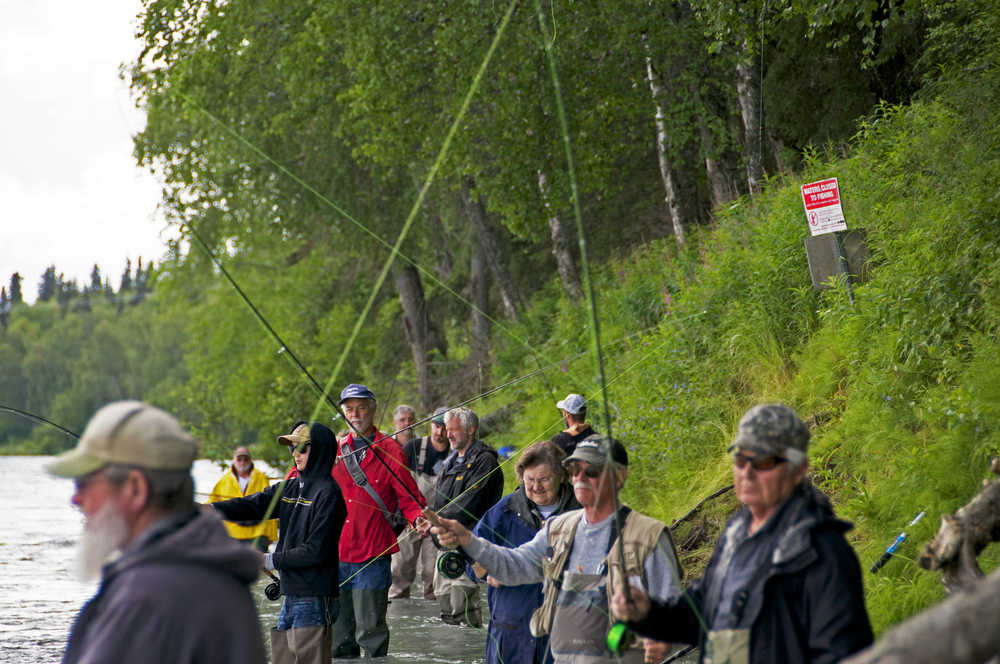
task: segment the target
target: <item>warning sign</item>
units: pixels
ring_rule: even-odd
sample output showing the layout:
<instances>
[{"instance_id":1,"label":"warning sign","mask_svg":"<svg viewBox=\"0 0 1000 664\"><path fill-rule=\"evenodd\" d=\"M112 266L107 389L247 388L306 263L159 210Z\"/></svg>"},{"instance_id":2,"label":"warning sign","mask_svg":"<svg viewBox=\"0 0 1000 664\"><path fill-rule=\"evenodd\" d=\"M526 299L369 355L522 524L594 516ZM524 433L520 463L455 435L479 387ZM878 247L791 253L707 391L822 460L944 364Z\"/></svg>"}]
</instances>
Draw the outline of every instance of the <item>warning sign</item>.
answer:
<instances>
[{"instance_id":1,"label":"warning sign","mask_svg":"<svg viewBox=\"0 0 1000 664\"><path fill-rule=\"evenodd\" d=\"M830 178L801 186L802 197L811 234L814 236L832 232L847 230L845 219L841 205L839 193L838 182L836 178Z\"/></svg>"}]
</instances>

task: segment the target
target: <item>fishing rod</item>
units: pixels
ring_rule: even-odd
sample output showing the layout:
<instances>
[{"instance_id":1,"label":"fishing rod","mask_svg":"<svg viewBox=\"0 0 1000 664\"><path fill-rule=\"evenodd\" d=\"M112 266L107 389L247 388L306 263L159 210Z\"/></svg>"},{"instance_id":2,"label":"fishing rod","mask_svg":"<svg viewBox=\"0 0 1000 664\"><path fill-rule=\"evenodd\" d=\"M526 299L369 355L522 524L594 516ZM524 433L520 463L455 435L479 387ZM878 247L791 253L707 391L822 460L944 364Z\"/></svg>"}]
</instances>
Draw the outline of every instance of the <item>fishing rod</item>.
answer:
<instances>
[{"instance_id":1,"label":"fishing rod","mask_svg":"<svg viewBox=\"0 0 1000 664\"><path fill-rule=\"evenodd\" d=\"M612 456L613 439L605 372L600 340L600 329L592 280L590 276L586 236L583 224L570 134L552 42L545 26L545 19L541 0L535 0L536 11L540 33L548 61L553 85L558 118L563 136L563 143L576 223L582 275L588 302L592 345L598 365L601 389L605 431L607 436L607 455L605 466L612 471L612 486L614 527L617 534L618 554L622 568L620 573L621 589L627 602L631 603L626 575L621 510L614 462ZM629 633L624 622L616 622L607 634L606 643L612 653L619 656L630 643Z\"/></svg>"},{"instance_id":2,"label":"fishing rod","mask_svg":"<svg viewBox=\"0 0 1000 664\"><path fill-rule=\"evenodd\" d=\"M870 570L871 573L877 573L881 568L894 554L899 547L906 539L908 535L904 529L896 538L893 542L873 565ZM916 516L906 527L911 528L915 525L925 516L926 512L922 510Z\"/></svg>"},{"instance_id":3,"label":"fishing rod","mask_svg":"<svg viewBox=\"0 0 1000 664\"><path fill-rule=\"evenodd\" d=\"M187 226L193 236L214 264L226 278L253 313L259 321L280 345L279 354L286 353L293 362L307 378L320 395L321 399L326 401L336 413L332 421L336 421L341 415L339 408L332 400L326 390L322 387L298 358L287 343L282 339L240 287L189 220Z\"/></svg>"},{"instance_id":4,"label":"fishing rod","mask_svg":"<svg viewBox=\"0 0 1000 664\"><path fill-rule=\"evenodd\" d=\"M79 439L80 435L56 423L41 416L16 408L3 405L0 405L0 410L21 416L36 422L50 425L58 429L67 435L75 439Z\"/></svg>"}]
</instances>

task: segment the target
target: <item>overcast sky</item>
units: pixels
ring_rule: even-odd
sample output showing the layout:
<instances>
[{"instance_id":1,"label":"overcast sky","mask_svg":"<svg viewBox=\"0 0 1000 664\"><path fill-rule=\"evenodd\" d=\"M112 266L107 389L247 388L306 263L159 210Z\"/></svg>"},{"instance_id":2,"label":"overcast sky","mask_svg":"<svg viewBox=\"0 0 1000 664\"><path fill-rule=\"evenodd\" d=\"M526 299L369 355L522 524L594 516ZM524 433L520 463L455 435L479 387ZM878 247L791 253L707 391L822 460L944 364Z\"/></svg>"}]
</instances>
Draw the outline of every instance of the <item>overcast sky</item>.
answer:
<instances>
[{"instance_id":1,"label":"overcast sky","mask_svg":"<svg viewBox=\"0 0 1000 664\"><path fill-rule=\"evenodd\" d=\"M118 79L119 64L133 60L139 49L133 37L139 0L103 0L77 3L71 0L0 0L3 11L0 21L0 285L7 286L14 271L21 273L25 299L34 302L42 273L49 264L84 287L96 262L117 290L126 258L158 261L164 253L167 239L174 236L156 210L160 189L152 175L136 167L132 154L131 135L144 127L144 115L131 102L126 83Z\"/></svg>"}]
</instances>

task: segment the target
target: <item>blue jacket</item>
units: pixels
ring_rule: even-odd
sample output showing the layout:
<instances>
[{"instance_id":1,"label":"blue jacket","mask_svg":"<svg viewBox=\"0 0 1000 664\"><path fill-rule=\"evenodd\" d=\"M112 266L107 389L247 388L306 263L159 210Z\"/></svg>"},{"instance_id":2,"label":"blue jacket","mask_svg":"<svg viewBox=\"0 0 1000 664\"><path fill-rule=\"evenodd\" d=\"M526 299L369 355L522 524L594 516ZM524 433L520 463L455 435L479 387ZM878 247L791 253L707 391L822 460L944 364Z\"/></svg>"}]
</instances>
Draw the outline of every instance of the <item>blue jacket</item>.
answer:
<instances>
[{"instance_id":1,"label":"blue jacket","mask_svg":"<svg viewBox=\"0 0 1000 664\"><path fill-rule=\"evenodd\" d=\"M486 664L533 664L554 661L548 652L548 637L535 638L531 635L529 626L531 615L542 602L542 583L496 588L488 586L487 595L491 618L486 639ZM532 539L544 523L536 507L526 496L522 485L512 493L500 499L482 518L474 529L474 535L512 549ZM551 516L579 507L571 487L566 485L562 490L557 509Z\"/></svg>"}]
</instances>

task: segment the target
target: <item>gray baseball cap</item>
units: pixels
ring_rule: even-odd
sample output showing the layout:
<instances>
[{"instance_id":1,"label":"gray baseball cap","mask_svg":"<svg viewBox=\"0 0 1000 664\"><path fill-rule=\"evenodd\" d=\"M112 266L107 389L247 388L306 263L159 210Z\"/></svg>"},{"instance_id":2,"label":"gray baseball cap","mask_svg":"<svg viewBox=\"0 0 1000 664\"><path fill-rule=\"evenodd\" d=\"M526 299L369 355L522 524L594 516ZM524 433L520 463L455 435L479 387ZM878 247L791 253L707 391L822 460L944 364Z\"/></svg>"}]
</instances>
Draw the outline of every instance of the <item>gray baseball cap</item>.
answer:
<instances>
[{"instance_id":1,"label":"gray baseball cap","mask_svg":"<svg viewBox=\"0 0 1000 664\"><path fill-rule=\"evenodd\" d=\"M791 408L783 404L760 404L749 409L740 420L736 437L727 451L731 452L738 448L754 452L764 456L783 456L794 462L799 462L805 459L810 437L807 427Z\"/></svg>"},{"instance_id":2,"label":"gray baseball cap","mask_svg":"<svg viewBox=\"0 0 1000 664\"><path fill-rule=\"evenodd\" d=\"M182 471L189 470L198 453L198 446L193 437L183 430L176 418L163 411L148 404L137 401L119 401L107 404L98 410L89 421L75 448L60 455L45 467L48 472L59 477L77 478L90 474L110 464L121 464L154 470Z\"/></svg>"}]
</instances>

